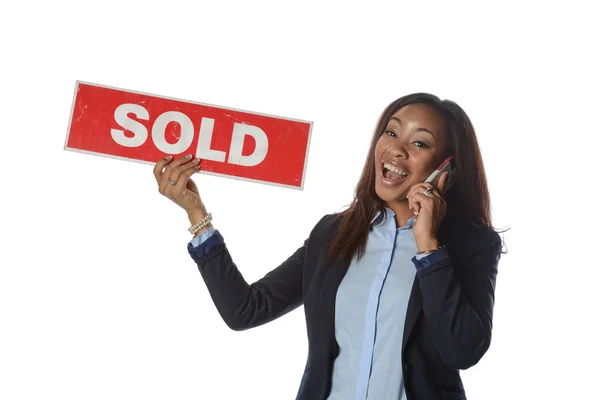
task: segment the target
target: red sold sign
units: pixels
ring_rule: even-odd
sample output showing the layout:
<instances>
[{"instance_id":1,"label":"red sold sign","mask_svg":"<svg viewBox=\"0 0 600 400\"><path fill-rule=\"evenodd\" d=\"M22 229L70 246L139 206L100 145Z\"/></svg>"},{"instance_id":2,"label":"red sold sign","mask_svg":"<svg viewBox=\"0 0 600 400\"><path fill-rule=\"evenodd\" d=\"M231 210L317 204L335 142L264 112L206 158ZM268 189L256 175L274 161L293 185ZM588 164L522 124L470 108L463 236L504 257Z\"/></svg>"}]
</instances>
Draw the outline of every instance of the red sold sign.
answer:
<instances>
[{"instance_id":1,"label":"red sold sign","mask_svg":"<svg viewBox=\"0 0 600 400\"><path fill-rule=\"evenodd\" d=\"M302 189L312 123L213 106L80 82L77 82L65 150L79 151L152 164L168 154L177 156L191 153L202 160L201 167L202 172Z\"/></svg>"}]
</instances>

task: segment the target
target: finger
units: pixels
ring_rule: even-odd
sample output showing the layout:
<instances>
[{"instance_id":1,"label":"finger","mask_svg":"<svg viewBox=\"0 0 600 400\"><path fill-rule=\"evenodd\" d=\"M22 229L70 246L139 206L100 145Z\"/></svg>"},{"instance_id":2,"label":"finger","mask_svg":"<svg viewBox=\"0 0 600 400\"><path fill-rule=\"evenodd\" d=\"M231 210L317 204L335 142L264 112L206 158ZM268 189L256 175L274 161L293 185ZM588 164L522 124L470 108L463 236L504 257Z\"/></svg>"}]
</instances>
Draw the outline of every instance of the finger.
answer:
<instances>
[{"instance_id":1,"label":"finger","mask_svg":"<svg viewBox=\"0 0 600 400\"><path fill-rule=\"evenodd\" d=\"M427 196L428 197L433 197L439 199L444 200L442 193L436 188L434 186ZM425 194L423 193L422 193L423 195Z\"/></svg>"},{"instance_id":2,"label":"finger","mask_svg":"<svg viewBox=\"0 0 600 400\"><path fill-rule=\"evenodd\" d=\"M177 180L171 177L174 170L183 164L188 162L193 158L192 154L188 154L184 156L176 159L167 165L163 174L161 178L160 185L164 190L169 186L173 186L168 183L169 179Z\"/></svg>"},{"instance_id":3,"label":"finger","mask_svg":"<svg viewBox=\"0 0 600 400\"><path fill-rule=\"evenodd\" d=\"M410 198L409 208L412 210L415 215L418 215L422 208L422 205L418 198L419 194L416 194Z\"/></svg>"},{"instance_id":4,"label":"finger","mask_svg":"<svg viewBox=\"0 0 600 400\"><path fill-rule=\"evenodd\" d=\"M181 206L185 209L187 209L192 205L189 201L194 199L186 198L194 192L187 189L188 182L194 183L190 180L191 176L199 170L199 166L195 164L195 166L186 170L179 175L178 179L177 184L173 186L172 191L172 198Z\"/></svg>"},{"instance_id":5,"label":"finger","mask_svg":"<svg viewBox=\"0 0 600 400\"><path fill-rule=\"evenodd\" d=\"M188 182L192 175L197 172L200 168L199 164L194 166L184 171L179 175L175 189L181 191L186 190Z\"/></svg>"},{"instance_id":6,"label":"finger","mask_svg":"<svg viewBox=\"0 0 600 400\"><path fill-rule=\"evenodd\" d=\"M419 212L421 208L421 205L418 199L419 192L414 192L409 198L409 208L412 209L415 214Z\"/></svg>"},{"instance_id":7,"label":"finger","mask_svg":"<svg viewBox=\"0 0 600 400\"><path fill-rule=\"evenodd\" d=\"M199 192L198 188L196 184L193 180L188 178L186 185L186 188L191 191L195 193L199 194ZM197 168L199 169L194 172L198 172L200 167Z\"/></svg>"},{"instance_id":8,"label":"finger","mask_svg":"<svg viewBox=\"0 0 600 400\"><path fill-rule=\"evenodd\" d=\"M408 193L407 198L411 196L415 193L420 192L424 192L427 188L433 186L430 184L426 183L422 182L424 183L419 183L415 185L414 185L410 188Z\"/></svg>"},{"instance_id":9,"label":"finger","mask_svg":"<svg viewBox=\"0 0 600 400\"><path fill-rule=\"evenodd\" d=\"M172 188L177 187L183 180L183 187L185 187L185 181L182 177L182 174L190 170L190 168L192 173L198 171L194 168L199 164L200 160L196 158L170 171L168 176L167 183L166 191L170 191ZM175 184L170 183L169 181L174 181Z\"/></svg>"},{"instance_id":10,"label":"finger","mask_svg":"<svg viewBox=\"0 0 600 400\"><path fill-rule=\"evenodd\" d=\"M442 193L444 192L444 189L446 185L448 176L448 171L446 171L439 180L437 185L436 185L438 190Z\"/></svg>"},{"instance_id":11,"label":"finger","mask_svg":"<svg viewBox=\"0 0 600 400\"><path fill-rule=\"evenodd\" d=\"M417 193L423 193L429 188L433 188L431 184L422 182L415 185L411 188L407 197L409 204L409 208L417 215L420 210L420 204L416 201L415 196Z\"/></svg>"},{"instance_id":12,"label":"finger","mask_svg":"<svg viewBox=\"0 0 600 400\"><path fill-rule=\"evenodd\" d=\"M190 161L172 170L168 178L179 183L181 179L182 174L190 169L194 169L200 162L199 158L195 158Z\"/></svg>"},{"instance_id":13,"label":"finger","mask_svg":"<svg viewBox=\"0 0 600 400\"><path fill-rule=\"evenodd\" d=\"M419 215L418 214L420 211L420 205L414 198L410 198L413 200L411 200L409 208L412 210L415 215Z\"/></svg>"},{"instance_id":14,"label":"finger","mask_svg":"<svg viewBox=\"0 0 600 400\"><path fill-rule=\"evenodd\" d=\"M156 162L153 171L153 173L158 184L160 184L163 172L162 172L166 165L172 161L173 157L173 156L169 155L169 156L163 158Z\"/></svg>"},{"instance_id":15,"label":"finger","mask_svg":"<svg viewBox=\"0 0 600 400\"><path fill-rule=\"evenodd\" d=\"M427 196L423 194L419 193L416 193L413 198L413 202L418 205L418 207L417 212L421 212L424 209L433 210L434 204L436 201L431 195Z\"/></svg>"},{"instance_id":16,"label":"finger","mask_svg":"<svg viewBox=\"0 0 600 400\"><path fill-rule=\"evenodd\" d=\"M427 189L433 190L436 188L431 184L423 182L416 185L412 187L407 198L411 197L418 193L424 194L425 193Z\"/></svg>"},{"instance_id":17,"label":"finger","mask_svg":"<svg viewBox=\"0 0 600 400\"><path fill-rule=\"evenodd\" d=\"M172 185L172 189L170 189L170 198L185 210L188 211L196 207L202 207L202 203L199 197L199 194L195 183L189 178L200 169L200 165L196 165L184 171L180 174L176 185Z\"/></svg>"},{"instance_id":18,"label":"finger","mask_svg":"<svg viewBox=\"0 0 600 400\"><path fill-rule=\"evenodd\" d=\"M413 194L411 198L412 199L412 203L417 205L416 210L419 211L423 208L423 206L431 208L437 203L441 203L445 201L437 189L433 188L427 195L423 192L419 191Z\"/></svg>"}]
</instances>

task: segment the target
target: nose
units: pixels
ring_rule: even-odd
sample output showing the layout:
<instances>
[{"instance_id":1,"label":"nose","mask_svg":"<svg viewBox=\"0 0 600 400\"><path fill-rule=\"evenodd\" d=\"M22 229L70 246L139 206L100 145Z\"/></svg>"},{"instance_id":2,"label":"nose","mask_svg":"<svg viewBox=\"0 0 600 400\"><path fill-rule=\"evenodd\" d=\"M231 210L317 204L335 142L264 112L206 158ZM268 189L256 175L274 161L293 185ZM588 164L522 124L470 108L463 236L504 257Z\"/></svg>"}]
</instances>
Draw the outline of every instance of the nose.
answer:
<instances>
[{"instance_id":1,"label":"nose","mask_svg":"<svg viewBox=\"0 0 600 400\"><path fill-rule=\"evenodd\" d=\"M388 152L395 158L399 158L406 159L408 158L408 152L404 145L402 144L396 144L394 145L393 145L388 148Z\"/></svg>"}]
</instances>

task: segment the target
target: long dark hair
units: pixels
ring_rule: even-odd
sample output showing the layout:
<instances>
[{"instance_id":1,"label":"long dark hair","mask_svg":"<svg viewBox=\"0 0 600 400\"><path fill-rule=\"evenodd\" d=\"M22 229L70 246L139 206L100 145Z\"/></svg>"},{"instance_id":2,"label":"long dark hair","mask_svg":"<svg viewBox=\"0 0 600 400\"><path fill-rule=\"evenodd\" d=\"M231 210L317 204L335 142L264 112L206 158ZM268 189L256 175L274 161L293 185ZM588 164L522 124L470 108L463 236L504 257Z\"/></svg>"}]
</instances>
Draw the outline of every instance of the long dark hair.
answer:
<instances>
[{"instance_id":1,"label":"long dark hair","mask_svg":"<svg viewBox=\"0 0 600 400\"><path fill-rule=\"evenodd\" d=\"M376 195L375 188L376 172L374 158L374 150L379 139L393 114L406 105L416 103L423 103L431 106L444 117L449 141L449 154L455 158L456 178L454 186L446 195L448 210L445 220L450 217L459 218L477 227L484 227L492 229L490 200L484 166L475 132L470 119L461 107L451 100L442 100L436 96L426 93L415 93L400 98L388 105L382 113L376 126L361 177L356 187L354 200L347 209L338 215L341 219L338 232L330 248L328 257L330 261L339 255L348 262L356 254L360 259L364 254L372 219L380 212L378 223L385 214L385 203Z\"/></svg>"}]
</instances>

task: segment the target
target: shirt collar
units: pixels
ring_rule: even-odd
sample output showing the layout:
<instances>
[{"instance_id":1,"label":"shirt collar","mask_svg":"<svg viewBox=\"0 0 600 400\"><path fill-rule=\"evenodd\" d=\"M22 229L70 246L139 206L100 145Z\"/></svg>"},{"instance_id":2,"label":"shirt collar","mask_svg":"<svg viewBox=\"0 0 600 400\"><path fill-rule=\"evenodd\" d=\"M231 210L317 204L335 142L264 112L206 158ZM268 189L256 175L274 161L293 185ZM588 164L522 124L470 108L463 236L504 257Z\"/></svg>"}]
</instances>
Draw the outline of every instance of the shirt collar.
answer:
<instances>
[{"instance_id":1,"label":"shirt collar","mask_svg":"<svg viewBox=\"0 0 600 400\"><path fill-rule=\"evenodd\" d=\"M413 226L416 221L416 216L414 216L409 219L408 219L406 223L403 227L399 227L398 229L412 229ZM384 221L388 218L392 220L394 220L395 216L395 214L391 209L386 207L385 210L386 211L386 215ZM372 226L377 217L381 214L378 210L375 215L371 221Z\"/></svg>"}]
</instances>

